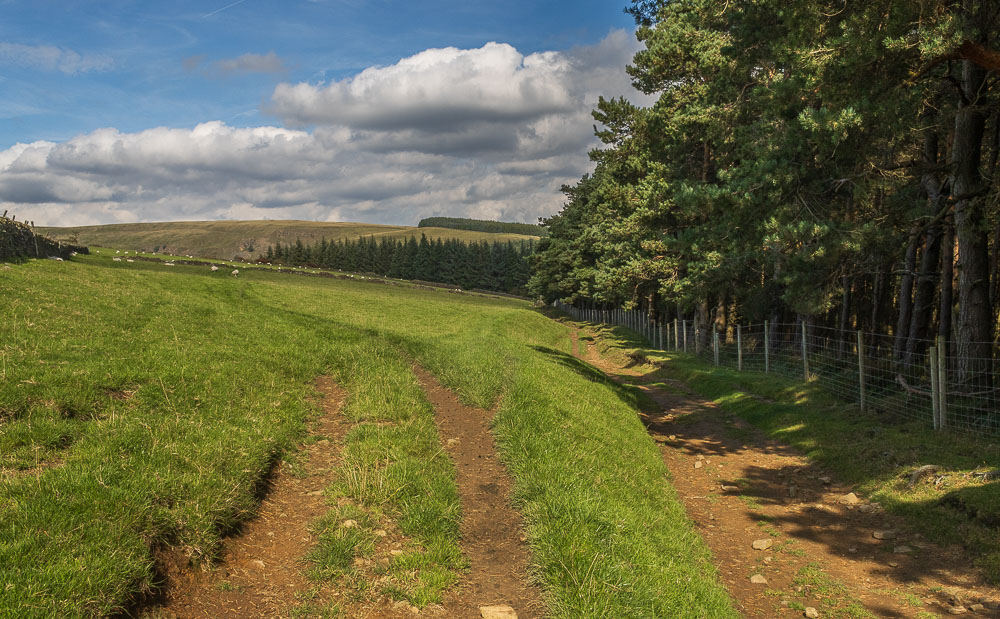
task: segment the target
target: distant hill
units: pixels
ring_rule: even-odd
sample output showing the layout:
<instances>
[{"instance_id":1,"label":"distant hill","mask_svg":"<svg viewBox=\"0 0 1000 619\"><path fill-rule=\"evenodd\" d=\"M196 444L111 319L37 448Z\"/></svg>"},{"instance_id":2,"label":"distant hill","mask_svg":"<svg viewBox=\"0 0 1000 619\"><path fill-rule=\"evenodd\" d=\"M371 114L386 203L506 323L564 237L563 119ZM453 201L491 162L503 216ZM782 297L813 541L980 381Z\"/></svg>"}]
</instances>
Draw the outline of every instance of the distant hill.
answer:
<instances>
[{"instance_id":1,"label":"distant hill","mask_svg":"<svg viewBox=\"0 0 1000 619\"><path fill-rule=\"evenodd\" d=\"M494 233L516 234L543 237L548 236L548 229L535 224L493 221L464 218L442 217L432 217L421 220L418 224L419 228L433 227Z\"/></svg>"},{"instance_id":2,"label":"distant hill","mask_svg":"<svg viewBox=\"0 0 1000 619\"><path fill-rule=\"evenodd\" d=\"M395 226L359 223L319 222L289 220L279 221L266 220L262 221L216 221L115 224L92 226L39 228L40 232L55 239L73 241L85 245L223 259L243 258L253 259L266 252L269 245L294 243L298 238L308 245L325 238L330 241L371 236L403 239L424 234L430 239L457 239L465 242L486 241L518 241L538 238L538 235L496 233L436 227Z\"/></svg>"}]
</instances>

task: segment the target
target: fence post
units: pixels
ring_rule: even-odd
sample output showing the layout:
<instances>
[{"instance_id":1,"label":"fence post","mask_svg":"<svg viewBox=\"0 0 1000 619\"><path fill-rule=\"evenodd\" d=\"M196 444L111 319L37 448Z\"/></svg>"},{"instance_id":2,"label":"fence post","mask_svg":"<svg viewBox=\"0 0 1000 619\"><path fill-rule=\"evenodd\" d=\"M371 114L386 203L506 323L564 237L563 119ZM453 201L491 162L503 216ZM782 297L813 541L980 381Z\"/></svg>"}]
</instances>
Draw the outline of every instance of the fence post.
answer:
<instances>
[{"instance_id":1,"label":"fence post","mask_svg":"<svg viewBox=\"0 0 1000 619\"><path fill-rule=\"evenodd\" d=\"M930 377L932 397L932 412L933 428L936 430L940 429L940 412L939 407L940 401L937 366L938 368L937 350L937 346L931 346L928 351L930 370Z\"/></svg>"},{"instance_id":2,"label":"fence post","mask_svg":"<svg viewBox=\"0 0 1000 619\"><path fill-rule=\"evenodd\" d=\"M802 342L802 355L804 376L804 380L809 381L809 370L807 353L808 349L807 340L807 329L805 321L801 320Z\"/></svg>"},{"instance_id":3,"label":"fence post","mask_svg":"<svg viewBox=\"0 0 1000 619\"><path fill-rule=\"evenodd\" d=\"M683 334L682 332L683 338L682 336L683 344L683 352L688 353L687 346L687 330L686 319L682 321L682 328Z\"/></svg>"},{"instance_id":4,"label":"fence post","mask_svg":"<svg viewBox=\"0 0 1000 619\"><path fill-rule=\"evenodd\" d=\"M739 372L742 372L743 366L742 346L741 341L741 326L737 325L736 331L737 339L737 362L738 360L737 368Z\"/></svg>"},{"instance_id":5,"label":"fence post","mask_svg":"<svg viewBox=\"0 0 1000 619\"><path fill-rule=\"evenodd\" d=\"M675 318L674 323L674 350L680 350L680 335L678 327L679 327L680 323L679 319Z\"/></svg>"},{"instance_id":6,"label":"fence post","mask_svg":"<svg viewBox=\"0 0 1000 619\"><path fill-rule=\"evenodd\" d=\"M866 395L865 382L864 359L864 349L862 332L859 329L856 334L857 340L858 363L859 373L859 384L860 406L862 412L866 412Z\"/></svg>"},{"instance_id":7,"label":"fence post","mask_svg":"<svg viewBox=\"0 0 1000 619\"><path fill-rule=\"evenodd\" d=\"M938 391L940 399L939 404L939 424L942 429L948 427L947 410L947 378L946 374L947 370L947 341L941 337L938 348Z\"/></svg>"},{"instance_id":8,"label":"fence post","mask_svg":"<svg viewBox=\"0 0 1000 619\"><path fill-rule=\"evenodd\" d=\"M765 320L764 325L764 349L765 373L769 373L769 322Z\"/></svg>"},{"instance_id":9,"label":"fence post","mask_svg":"<svg viewBox=\"0 0 1000 619\"><path fill-rule=\"evenodd\" d=\"M39 252L36 231L35 233L35 228L34 221L30 221L31 229L34 244L36 260L40 257Z\"/></svg>"},{"instance_id":10,"label":"fence post","mask_svg":"<svg viewBox=\"0 0 1000 619\"><path fill-rule=\"evenodd\" d=\"M658 327L659 333L659 350L665 350L664 345L664 326L661 322Z\"/></svg>"},{"instance_id":11,"label":"fence post","mask_svg":"<svg viewBox=\"0 0 1000 619\"><path fill-rule=\"evenodd\" d=\"M715 366L719 366L719 337L718 332L713 328L713 350L714 362Z\"/></svg>"}]
</instances>

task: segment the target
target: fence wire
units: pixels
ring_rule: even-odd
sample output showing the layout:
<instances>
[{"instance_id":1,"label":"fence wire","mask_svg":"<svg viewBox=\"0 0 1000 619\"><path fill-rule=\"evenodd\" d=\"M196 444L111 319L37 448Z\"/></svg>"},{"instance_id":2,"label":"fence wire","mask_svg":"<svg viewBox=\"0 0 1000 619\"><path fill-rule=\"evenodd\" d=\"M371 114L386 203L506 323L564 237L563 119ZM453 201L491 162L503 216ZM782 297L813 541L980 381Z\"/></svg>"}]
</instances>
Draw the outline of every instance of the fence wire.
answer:
<instances>
[{"instance_id":1,"label":"fence wire","mask_svg":"<svg viewBox=\"0 0 1000 619\"><path fill-rule=\"evenodd\" d=\"M863 411L892 421L913 420L938 429L956 430L987 436L1000 436L1000 383L994 358L958 355L954 344L930 339L907 339L899 350L894 336L791 323L769 323L728 326L725 332L696 328L692 321L679 320L660 324L654 323L645 311L583 309L556 301L555 306L578 320L626 327L636 332L654 349L684 352L698 356L718 366L744 371L772 373L815 383L842 401L857 404ZM992 341L982 349L991 351L995 348Z\"/></svg>"}]
</instances>

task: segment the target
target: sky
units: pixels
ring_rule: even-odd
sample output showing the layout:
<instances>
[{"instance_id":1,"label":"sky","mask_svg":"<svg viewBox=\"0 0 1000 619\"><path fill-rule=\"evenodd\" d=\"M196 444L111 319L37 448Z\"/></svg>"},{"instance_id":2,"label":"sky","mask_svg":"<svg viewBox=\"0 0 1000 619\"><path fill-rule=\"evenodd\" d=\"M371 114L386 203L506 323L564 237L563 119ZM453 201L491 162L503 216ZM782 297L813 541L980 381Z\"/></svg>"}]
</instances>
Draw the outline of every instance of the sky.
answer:
<instances>
[{"instance_id":1,"label":"sky","mask_svg":"<svg viewBox=\"0 0 1000 619\"><path fill-rule=\"evenodd\" d=\"M239 219L300 219L413 225L426 216L452 216L530 222L556 213L565 200L559 189L592 169L587 152L596 145L590 113L601 95L648 103L632 86L624 69L639 47L623 0L464 2L373 0L222 0L145 2L121 0L0 0L0 209L40 225L81 225L122 222Z\"/></svg>"}]
</instances>

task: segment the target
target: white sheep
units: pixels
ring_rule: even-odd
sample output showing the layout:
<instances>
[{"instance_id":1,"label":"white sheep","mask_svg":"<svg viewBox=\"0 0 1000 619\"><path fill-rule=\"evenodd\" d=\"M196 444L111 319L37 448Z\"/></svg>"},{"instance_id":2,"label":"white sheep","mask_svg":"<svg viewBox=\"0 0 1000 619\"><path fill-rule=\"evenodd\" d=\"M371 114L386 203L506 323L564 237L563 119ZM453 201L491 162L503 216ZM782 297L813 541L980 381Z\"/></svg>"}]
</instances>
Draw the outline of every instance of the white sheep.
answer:
<instances>
[{"instance_id":1,"label":"white sheep","mask_svg":"<svg viewBox=\"0 0 1000 619\"><path fill-rule=\"evenodd\" d=\"M237 277L239 273L239 271L238 269L234 269L231 274L235 277Z\"/></svg>"},{"instance_id":2,"label":"white sheep","mask_svg":"<svg viewBox=\"0 0 1000 619\"><path fill-rule=\"evenodd\" d=\"M210 270L213 272L215 272L219 270L219 267L215 265L212 265Z\"/></svg>"},{"instance_id":3,"label":"white sheep","mask_svg":"<svg viewBox=\"0 0 1000 619\"><path fill-rule=\"evenodd\" d=\"M116 256L111 259L116 262L121 262L122 259L120 257Z\"/></svg>"}]
</instances>

